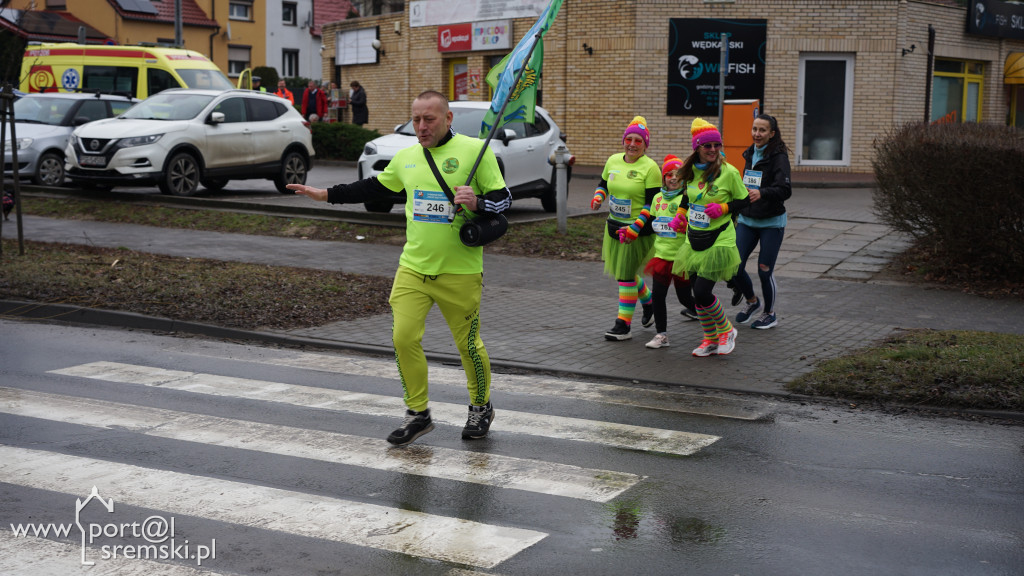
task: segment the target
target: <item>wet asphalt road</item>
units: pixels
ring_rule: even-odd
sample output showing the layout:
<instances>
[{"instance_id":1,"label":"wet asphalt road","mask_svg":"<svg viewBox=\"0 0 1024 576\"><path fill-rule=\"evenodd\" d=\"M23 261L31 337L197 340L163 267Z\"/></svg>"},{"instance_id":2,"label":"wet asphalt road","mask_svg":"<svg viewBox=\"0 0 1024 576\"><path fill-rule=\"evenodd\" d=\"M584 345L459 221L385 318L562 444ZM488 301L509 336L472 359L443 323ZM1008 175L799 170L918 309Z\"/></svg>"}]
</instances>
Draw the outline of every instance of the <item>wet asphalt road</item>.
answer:
<instances>
[{"instance_id":1,"label":"wet asphalt road","mask_svg":"<svg viewBox=\"0 0 1024 576\"><path fill-rule=\"evenodd\" d=\"M864 411L848 405L804 405L755 396L722 395L720 403L661 388L604 387L571 380L496 374L493 398L498 415L488 440L463 442L457 424L443 423L411 447L391 450L379 442L398 422L399 409L388 406L379 415L355 408L368 396L398 401L400 387L389 358L301 351L109 329L0 320L0 409L0 542L6 574L78 573L43 568L78 564L77 541L42 549L10 536L10 524L72 521L76 498L86 498L92 485L119 502L114 515L93 511L92 522L174 515L177 537L196 543L217 542L217 556L202 567L230 574L466 574L533 575L537 574L854 575L1016 574L1024 563L1024 459L1020 427ZM576 439L559 436L571 419L717 437L687 456L628 446L641 438L625 435L625 445L610 446L593 434ZM560 481L559 465L595 471L594 478L628 475L629 486L606 502L545 492ZM543 536L492 565L430 557L434 539L460 550L477 550L520 531ZM363 505L382 507L385 519L409 511L433 515L420 529L411 519L377 530L362 528L372 544L346 540L341 526L371 524L359 511ZM466 397L457 367L433 365L431 397L436 413L444 402L461 406ZM752 419L696 414L689 405L741 408L758 416ZM441 525L446 517L480 523L459 541ZM130 560L116 574L164 574L143 560ZM412 546L402 534L424 529L423 547L402 554L388 545ZM28 457L50 462L50 468L17 472L16 465ZM455 465L461 460L473 474L494 471L496 480L479 484ZM625 401L643 396L664 409L637 407ZM527 430L516 429L517 419L529 414L538 420ZM418 471L383 469L378 464L397 461ZM133 544L132 538L98 539L92 553L103 543ZM368 448L367 463L342 460ZM96 368L95 362L117 363L126 369ZM233 491L253 495L251 502L235 499ZM315 508L297 512L304 501Z\"/></svg>"}]
</instances>

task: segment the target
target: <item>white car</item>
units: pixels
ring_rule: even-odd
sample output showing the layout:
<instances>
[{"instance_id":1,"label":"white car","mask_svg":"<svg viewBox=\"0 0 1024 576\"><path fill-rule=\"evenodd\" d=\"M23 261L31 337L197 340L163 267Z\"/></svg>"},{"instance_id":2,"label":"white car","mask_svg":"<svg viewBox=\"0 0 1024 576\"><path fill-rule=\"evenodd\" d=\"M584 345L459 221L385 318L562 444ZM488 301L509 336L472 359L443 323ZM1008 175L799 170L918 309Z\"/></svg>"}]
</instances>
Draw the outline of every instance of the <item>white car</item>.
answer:
<instances>
[{"instance_id":1,"label":"white car","mask_svg":"<svg viewBox=\"0 0 1024 576\"><path fill-rule=\"evenodd\" d=\"M549 161L556 148L565 145L566 136L543 108L537 106L534 123L516 122L507 124L497 131L490 145L495 154L506 183L514 199L538 197L545 211L556 212L555 179L555 168ZM394 133L377 138L367 143L358 160L358 178L364 179L381 173L398 151L418 142L411 121L396 127ZM489 107L489 102L454 101L449 105L453 115L453 129L458 133L477 137L485 113ZM406 195L402 192L383 199L365 203L367 211L382 212L390 211L394 204L404 204ZM567 182L571 175L571 162L567 174Z\"/></svg>"},{"instance_id":2,"label":"white car","mask_svg":"<svg viewBox=\"0 0 1024 576\"><path fill-rule=\"evenodd\" d=\"M75 130L66 149L66 174L74 183L94 187L135 186L157 184L163 194L186 196L194 194L200 184L213 192L222 188L232 179L270 179L282 194L292 194L285 186L292 183L304 183L314 155L310 126L287 101L268 93L245 90L170 89L149 97L119 117L90 123Z\"/></svg>"},{"instance_id":3,"label":"white car","mask_svg":"<svg viewBox=\"0 0 1024 576\"><path fill-rule=\"evenodd\" d=\"M19 178L30 178L35 185L58 186L64 182L65 151L70 136L75 127L86 123L119 115L139 101L128 96L91 93L55 93L24 94L14 104L14 133L17 139L18 172ZM4 170L8 178L13 178L13 148L11 140L11 126L9 121L6 125L4 155Z\"/></svg>"}]
</instances>

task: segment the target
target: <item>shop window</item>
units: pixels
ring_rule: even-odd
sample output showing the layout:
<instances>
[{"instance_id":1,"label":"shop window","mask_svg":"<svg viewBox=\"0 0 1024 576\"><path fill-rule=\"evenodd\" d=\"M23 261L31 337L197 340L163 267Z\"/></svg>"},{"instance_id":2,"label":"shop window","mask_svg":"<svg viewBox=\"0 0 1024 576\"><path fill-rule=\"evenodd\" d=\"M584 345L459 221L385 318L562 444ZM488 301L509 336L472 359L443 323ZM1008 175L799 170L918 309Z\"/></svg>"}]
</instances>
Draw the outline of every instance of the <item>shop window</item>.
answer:
<instances>
[{"instance_id":1,"label":"shop window","mask_svg":"<svg viewBox=\"0 0 1024 576\"><path fill-rule=\"evenodd\" d=\"M932 96L930 120L935 123L951 123L978 122L980 118L982 95L982 85L984 78L984 63L980 62L936 58L932 81Z\"/></svg>"},{"instance_id":2,"label":"shop window","mask_svg":"<svg viewBox=\"0 0 1024 576\"><path fill-rule=\"evenodd\" d=\"M1008 120L1009 125L1024 129L1024 85L1011 85L1010 112Z\"/></svg>"}]
</instances>

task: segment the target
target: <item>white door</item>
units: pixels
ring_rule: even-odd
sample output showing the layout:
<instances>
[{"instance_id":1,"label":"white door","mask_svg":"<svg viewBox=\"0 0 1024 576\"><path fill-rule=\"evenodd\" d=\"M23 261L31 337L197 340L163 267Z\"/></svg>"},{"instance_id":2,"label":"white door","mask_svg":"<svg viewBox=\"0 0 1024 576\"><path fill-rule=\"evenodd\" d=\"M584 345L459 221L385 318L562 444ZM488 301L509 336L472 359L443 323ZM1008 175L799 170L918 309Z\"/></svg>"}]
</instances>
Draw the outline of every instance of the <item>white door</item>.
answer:
<instances>
[{"instance_id":1,"label":"white door","mask_svg":"<svg viewBox=\"0 0 1024 576\"><path fill-rule=\"evenodd\" d=\"M850 155L852 120L853 71L855 59L853 54L839 54L807 53L800 56L798 87L798 118L796 136L797 165L850 166Z\"/></svg>"}]
</instances>

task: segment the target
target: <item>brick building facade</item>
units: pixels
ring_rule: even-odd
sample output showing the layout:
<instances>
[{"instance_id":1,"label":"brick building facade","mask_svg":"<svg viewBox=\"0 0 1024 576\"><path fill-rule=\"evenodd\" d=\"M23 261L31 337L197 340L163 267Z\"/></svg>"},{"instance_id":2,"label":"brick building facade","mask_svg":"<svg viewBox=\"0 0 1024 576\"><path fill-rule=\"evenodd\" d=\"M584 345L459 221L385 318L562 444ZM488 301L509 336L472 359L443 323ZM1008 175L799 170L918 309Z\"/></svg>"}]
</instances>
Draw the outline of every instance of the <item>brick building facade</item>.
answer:
<instances>
[{"instance_id":1,"label":"brick building facade","mask_svg":"<svg viewBox=\"0 0 1024 576\"><path fill-rule=\"evenodd\" d=\"M926 110L941 120L1024 124L1024 79L1004 78L1004 63L1024 50L1024 38L968 34L966 22L974 9L956 0L802 0L565 0L546 40L541 102L568 135L568 143L580 164L601 165L610 154L620 149L622 131L636 113L647 117L652 135L649 155L659 161L667 152L682 156L690 151L689 125L694 117L667 114L670 23L671 19L762 20L767 23L763 48L763 110L777 117L782 134L794 152L793 171L871 172L872 142L897 124L925 119ZM410 3L419 11L427 2L405 0L404 11L324 25L323 75L344 87L357 79L369 93L370 127L386 132L408 119L410 102L420 92L429 88L452 94L452 67L466 72L465 99L488 100L484 75L509 49L441 52L437 25L411 25ZM841 136L810 138L813 128L802 123L814 85L826 82L813 74L817 70L848 70L851 86L841 87L847 101L814 102L843 117ZM337 34L370 29L380 42L374 62L338 65ZM511 43L513 47L537 18L511 18ZM937 116L926 96L936 81L931 102L954 106L950 113ZM934 73L929 75L929 27L934 31ZM965 86L959 114L955 109L955 86ZM724 126L724 130L750 131L746 126ZM444 0L457 6L460 0Z\"/></svg>"}]
</instances>

